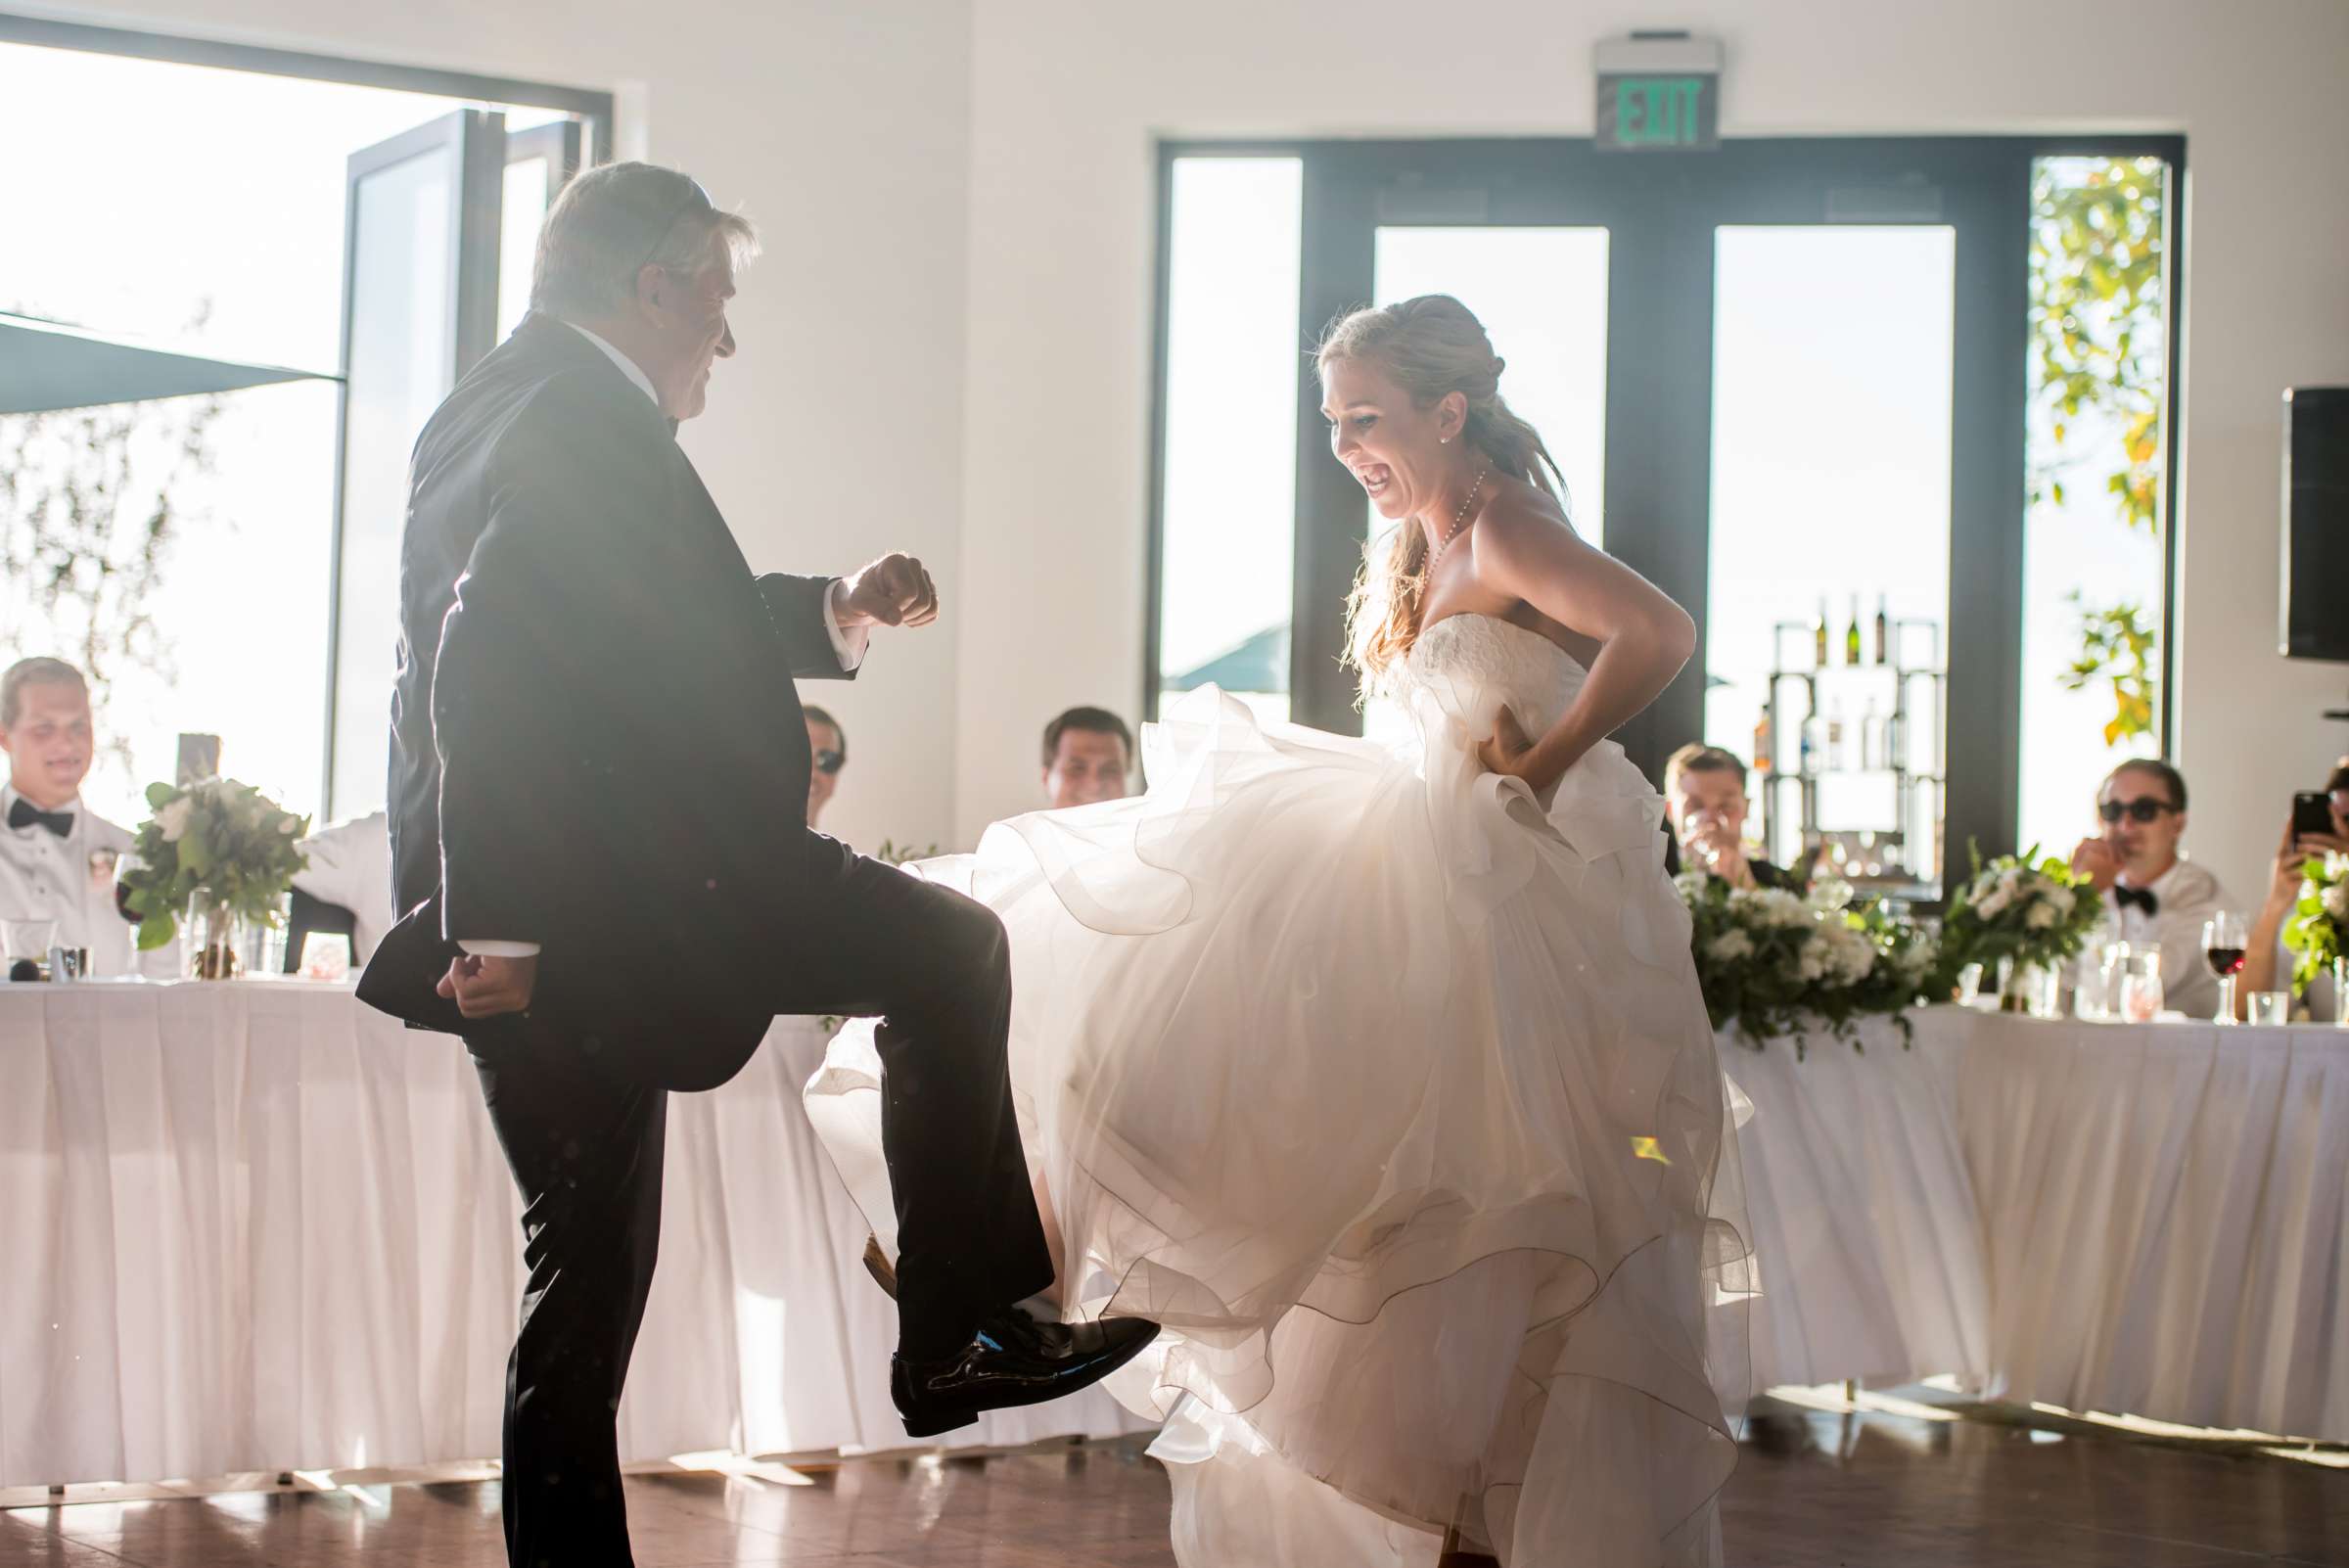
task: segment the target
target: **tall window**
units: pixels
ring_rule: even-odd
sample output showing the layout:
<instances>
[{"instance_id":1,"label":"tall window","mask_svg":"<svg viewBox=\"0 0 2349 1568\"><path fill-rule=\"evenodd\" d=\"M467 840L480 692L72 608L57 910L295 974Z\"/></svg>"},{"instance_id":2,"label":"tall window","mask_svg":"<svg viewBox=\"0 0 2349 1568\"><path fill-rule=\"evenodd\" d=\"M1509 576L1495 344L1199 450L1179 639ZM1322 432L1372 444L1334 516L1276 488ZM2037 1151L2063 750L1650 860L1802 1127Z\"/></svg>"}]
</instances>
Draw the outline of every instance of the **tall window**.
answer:
<instances>
[{"instance_id":1,"label":"tall window","mask_svg":"<svg viewBox=\"0 0 2349 1568\"><path fill-rule=\"evenodd\" d=\"M1185 158L1174 162L1167 311L1156 677L1162 698L1213 682L1273 720L1288 717L1299 384L1304 365L1299 321L1301 162L1283 158Z\"/></svg>"},{"instance_id":2,"label":"tall window","mask_svg":"<svg viewBox=\"0 0 2349 1568\"><path fill-rule=\"evenodd\" d=\"M94 809L122 822L144 817L143 787L173 775L179 732L221 736L223 768L306 813L325 807L331 558L336 519L345 300L345 225L350 155L461 110L500 110L508 132L579 148L578 115L460 96L462 92L403 91L292 73L285 55L247 70L111 55L99 29L12 23L10 36L75 36L68 47L0 40L0 146L37 148L73 125L71 157L12 159L9 207L39 221L12 226L0 308L208 355L314 372L312 378L220 394L0 418L0 449L13 481L0 494L0 538L9 568L0 586L0 662L45 652L95 668L102 748L86 792ZM527 293L529 250L546 203L544 163L508 179L506 252L521 254L519 289ZM380 804L389 687L368 692L356 717L376 734L372 791L335 804L344 814ZM71 561L60 581L25 566ZM105 514L69 536L61 518ZM397 582L389 575L371 589L389 602Z\"/></svg>"},{"instance_id":3,"label":"tall window","mask_svg":"<svg viewBox=\"0 0 2349 1568\"><path fill-rule=\"evenodd\" d=\"M1941 676L1953 635L1949 612L1955 235L1947 225L1723 226L1716 235L1711 545L1705 739L1752 762L1770 856L1783 863L1819 851L1837 871L1866 882L1939 886Z\"/></svg>"},{"instance_id":4,"label":"tall window","mask_svg":"<svg viewBox=\"0 0 2349 1568\"><path fill-rule=\"evenodd\" d=\"M2027 446L2030 484L2025 554L2020 825L2022 842L2060 849L2088 830L2094 781L2126 757L2159 754L2163 738L2170 382L2170 170L2161 159L2061 158L2039 159L2032 166Z\"/></svg>"}]
</instances>

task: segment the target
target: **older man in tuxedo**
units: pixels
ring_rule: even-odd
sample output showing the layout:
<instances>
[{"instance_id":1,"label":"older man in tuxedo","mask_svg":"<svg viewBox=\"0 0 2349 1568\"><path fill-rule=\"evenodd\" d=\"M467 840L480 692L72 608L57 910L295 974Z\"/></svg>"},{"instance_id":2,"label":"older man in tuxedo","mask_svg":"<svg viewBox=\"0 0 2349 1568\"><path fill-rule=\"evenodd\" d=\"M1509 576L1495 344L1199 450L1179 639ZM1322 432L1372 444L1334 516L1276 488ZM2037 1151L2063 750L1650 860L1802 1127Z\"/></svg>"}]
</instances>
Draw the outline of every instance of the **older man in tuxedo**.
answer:
<instances>
[{"instance_id":1,"label":"older man in tuxedo","mask_svg":"<svg viewBox=\"0 0 2349 1568\"><path fill-rule=\"evenodd\" d=\"M849 851L806 826L810 746L791 678L852 676L870 626L925 624L939 610L930 576L910 557L890 554L847 577L754 576L673 432L703 410L715 362L738 351L726 309L754 235L680 172L624 162L578 176L550 209L536 254L531 314L460 382L418 439L401 570L401 628L390 799L398 924L373 957L361 994L415 1023L463 1034L523 1199L529 1282L507 1386L503 1524L514 1564L588 1568L630 1563L612 1421L655 1266L666 1093L714 1086L740 1068L776 1013L881 1016L885 1144L898 1219L897 1405L915 1437L969 1423L983 1409L1074 1393L1131 1358L1156 1330L1136 1319L1069 1326L1035 1321L1015 1307L1052 1277L1011 1103L1005 1052L1011 989L1002 926L984 906Z\"/></svg>"}]
</instances>

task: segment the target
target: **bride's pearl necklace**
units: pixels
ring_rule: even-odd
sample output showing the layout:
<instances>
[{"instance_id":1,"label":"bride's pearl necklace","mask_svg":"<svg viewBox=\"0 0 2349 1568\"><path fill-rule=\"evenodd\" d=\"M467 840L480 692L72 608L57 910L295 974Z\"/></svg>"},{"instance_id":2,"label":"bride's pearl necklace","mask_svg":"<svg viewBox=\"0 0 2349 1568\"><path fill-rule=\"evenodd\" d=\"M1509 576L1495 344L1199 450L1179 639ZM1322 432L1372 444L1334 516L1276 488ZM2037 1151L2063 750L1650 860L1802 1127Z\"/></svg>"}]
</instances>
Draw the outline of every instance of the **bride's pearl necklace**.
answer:
<instances>
[{"instance_id":1,"label":"bride's pearl necklace","mask_svg":"<svg viewBox=\"0 0 2349 1568\"><path fill-rule=\"evenodd\" d=\"M1428 561L1427 571L1431 575L1450 545L1458 534L1481 490L1490 469L1480 468L1480 472L1456 512L1451 524Z\"/></svg>"}]
</instances>

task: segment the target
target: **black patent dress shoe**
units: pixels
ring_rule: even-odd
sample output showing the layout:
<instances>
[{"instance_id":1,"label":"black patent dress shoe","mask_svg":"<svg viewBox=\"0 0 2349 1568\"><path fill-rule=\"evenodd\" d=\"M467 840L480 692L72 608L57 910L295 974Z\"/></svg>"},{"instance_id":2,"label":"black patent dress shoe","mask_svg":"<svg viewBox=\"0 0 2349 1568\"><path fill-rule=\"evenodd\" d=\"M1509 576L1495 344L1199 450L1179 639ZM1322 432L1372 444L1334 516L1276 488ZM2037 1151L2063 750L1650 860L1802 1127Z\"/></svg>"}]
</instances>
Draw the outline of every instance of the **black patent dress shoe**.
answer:
<instances>
[{"instance_id":1,"label":"black patent dress shoe","mask_svg":"<svg viewBox=\"0 0 2349 1568\"><path fill-rule=\"evenodd\" d=\"M910 1438L931 1437L971 1423L986 1410L1036 1405L1079 1392L1126 1364L1156 1337L1160 1325L1142 1318L1117 1317L1077 1324L1040 1323L1014 1307L989 1316L959 1353L937 1360L911 1360L900 1355L892 1359L892 1397Z\"/></svg>"}]
</instances>

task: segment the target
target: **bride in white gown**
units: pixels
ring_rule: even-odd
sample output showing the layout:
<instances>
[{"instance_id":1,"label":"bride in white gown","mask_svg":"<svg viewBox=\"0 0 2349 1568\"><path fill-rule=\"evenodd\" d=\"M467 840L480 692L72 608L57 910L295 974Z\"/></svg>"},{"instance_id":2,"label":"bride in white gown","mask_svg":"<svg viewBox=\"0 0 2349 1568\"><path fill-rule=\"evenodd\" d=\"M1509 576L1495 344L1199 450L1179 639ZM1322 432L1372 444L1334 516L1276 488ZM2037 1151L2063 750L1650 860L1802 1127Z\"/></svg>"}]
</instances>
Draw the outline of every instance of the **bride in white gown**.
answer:
<instances>
[{"instance_id":1,"label":"bride in white gown","mask_svg":"<svg viewBox=\"0 0 2349 1568\"><path fill-rule=\"evenodd\" d=\"M1741 1397L1745 1270L1729 1102L1689 957L1686 917L1661 868L1660 799L1606 735L1652 700L1688 658L1692 628L1678 606L1569 528L1540 438L1497 395L1501 362L1466 308L1431 296L1343 319L1318 356L1335 454L1399 530L1363 575L1352 642L1367 683L1409 707L1419 743L1400 749L1256 719L1213 688L1188 694L1144 733L1148 795L997 823L976 853L911 867L989 902L1009 929L1015 976L1012 1075L1071 1318L1135 1313L1165 1325L1152 1349L1107 1385L1129 1407L1166 1423L1153 1449L1173 1476L1174 1554L1186 1568L1416 1568L1487 1553L1515 1568L1718 1564L1717 1495L1735 1459L1722 1396ZM868 1030L851 1028L809 1087L809 1110L885 1246L894 1249Z\"/></svg>"}]
</instances>

